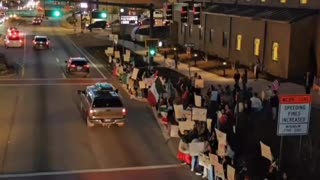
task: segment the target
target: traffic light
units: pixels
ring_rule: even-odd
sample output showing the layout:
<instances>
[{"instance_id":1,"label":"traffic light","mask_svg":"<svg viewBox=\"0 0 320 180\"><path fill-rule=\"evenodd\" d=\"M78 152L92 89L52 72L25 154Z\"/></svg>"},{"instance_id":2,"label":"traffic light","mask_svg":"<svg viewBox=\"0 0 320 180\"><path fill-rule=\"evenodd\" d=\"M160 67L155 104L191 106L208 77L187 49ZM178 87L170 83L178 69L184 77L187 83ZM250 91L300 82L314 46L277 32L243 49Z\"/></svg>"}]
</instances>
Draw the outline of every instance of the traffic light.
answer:
<instances>
[{"instance_id":1,"label":"traffic light","mask_svg":"<svg viewBox=\"0 0 320 180\"><path fill-rule=\"evenodd\" d=\"M187 23L188 21L188 6L187 5L183 5L181 8L181 23Z\"/></svg>"},{"instance_id":2,"label":"traffic light","mask_svg":"<svg viewBox=\"0 0 320 180\"><path fill-rule=\"evenodd\" d=\"M149 53L150 57L154 57L156 55L157 51L157 50L155 46L151 46L150 48L149 46Z\"/></svg>"},{"instance_id":3,"label":"traffic light","mask_svg":"<svg viewBox=\"0 0 320 180\"><path fill-rule=\"evenodd\" d=\"M58 10L54 10L53 12L53 16L56 17L60 17L61 16L61 12Z\"/></svg>"},{"instance_id":4,"label":"traffic light","mask_svg":"<svg viewBox=\"0 0 320 180\"><path fill-rule=\"evenodd\" d=\"M200 14L201 8L201 4L194 4L193 7L193 24L196 25L200 25L200 17L201 19Z\"/></svg>"},{"instance_id":5,"label":"traffic light","mask_svg":"<svg viewBox=\"0 0 320 180\"><path fill-rule=\"evenodd\" d=\"M107 18L107 13L105 12L101 12L100 14L100 18Z\"/></svg>"},{"instance_id":6,"label":"traffic light","mask_svg":"<svg viewBox=\"0 0 320 180\"><path fill-rule=\"evenodd\" d=\"M165 5L166 15L166 19L168 20L172 20L173 18L173 4L166 3Z\"/></svg>"}]
</instances>

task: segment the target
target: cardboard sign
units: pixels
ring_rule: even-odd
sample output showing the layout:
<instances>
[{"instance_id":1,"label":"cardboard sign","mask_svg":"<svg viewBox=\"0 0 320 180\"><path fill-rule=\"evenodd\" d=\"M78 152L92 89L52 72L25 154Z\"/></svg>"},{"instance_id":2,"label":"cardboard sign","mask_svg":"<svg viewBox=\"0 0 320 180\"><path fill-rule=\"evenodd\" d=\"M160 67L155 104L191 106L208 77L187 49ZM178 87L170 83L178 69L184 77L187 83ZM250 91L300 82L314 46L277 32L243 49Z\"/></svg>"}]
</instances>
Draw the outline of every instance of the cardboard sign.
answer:
<instances>
[{"instance_id":1,"label":"cardboard sign","mask_svg":"<svg viewBox=\"0 0 320 180\"><path fill-rule=\"evenodd\" d=\"M199 165L203 166L203 167L207 168L211 165L210 162L209 156L204 155L206 154L200 153L199 158Z\"/></svg>"},{"instance_id":2,"label":"cardboard sign","mask_svg":"<svg viewBox=\"0 0 320 180\"><path fill-rule=\"evenodd\" d=\"M171 125L170 128L170 137L179 137L178 130L179 132L179 127L176 125Z\"/></svg>"},{"instance_id":3,"label":"cardboard sign","mask_svg":"<svg viewBox=\"0 0 320 180\"><path fill-rule=\"evenodd\" d=\"M227 134L222 132L222 131L219 130L215 128L215 130L218 142L224 145L227 145Z\"/></svg>"},{"instance_id":4,"label":"cardboard sign","mask_svg":"<svg viewBox=\"0 0 320 180\"><path fill-rule=\"evenodd\" d=\"M192 130L194 128L195 122L193 121L179 121L179 128L180 132L184 132L186 130Z\"/></svg>"},{"instance_id":5,"label":"cardboard sign","mask_svg":"<svg viewBox=\"0 0 320 180\"><path fill-rule=\"evenodd\" d=\"M129 82L129 87L130 89L134 88L134 80L130 79Z\"/></svg>"},{"instance_id":6,"label":"cardboard sign","mask_svg":"<svg viewBox=\"0 0 320 180\"><path fill-rule=\"evenodd\" d=\"M189 143L189 154L192 156L199 156L199 154L203 152L205 148L205 146L204 142L191 142L193 143Z\"/></svg>"},{"instance_id":7,"label":"cardboard sign","mask_svg":"<svg viewBox=\"0 0 320 180\"><path fill-rule=\"evenodd\" d=\"M116 58L120 58L120 51L115 51L114 54L115 59Z\"/></svg>"},{"instance_id":8,"label":"cardboard sign","mask_svg":"<svg viewBox=\"0 0 320 180\"><path fill-rule=\"evenodd\" d=\"M191 121L192 119L192 112L188 110L183 110L183 117L187 119L187 121Z\"/></svg>"},{"instance_id":9,"label":"cardboard sign","mask_svg":"<svg viewBox=\"0 0 320 180\"><path fill-rule=\"evenodd\" d=\"M123 70L123 66L120 66L116 69L118 70L118 74L121 75L124 71Z\"/></svg>"},{"instance_id":10,"label":"cardboard sign","mask_svg":"<svg viewBox=\"0 0 320 180\"><path fill-rule=\"evenodd\" d=\"M230 180L235 180L235 170L232 166L228 165L227 166L227 179Z\"/></svg>"},{"instance_id":11,"label":"cardboard sign","mask_svg":"<svg viewBox=\"0 0 320 180\"><path fill-rule=\"evenodd\" d=\"M199 108L192 108L192 120L205 121L206 123L207 117L207 109Z\"/></svg>"},{"instance_id":12,"label":"cardboard sign","mask_svg":"<svg viewBox=\"0 0 320 180\"><path fill-rule=\"evenodd\" d=\"M183 118L183 105L178 105L174 104L174 108L175 116L176 119L180 119Z\"/></svg>"},{"instance_id":13,"label":"cardboard sign","mask_svg":"<svg viewBox=\"0 0 320 180\"><path fill-rule=\"evenodd\" d=\"M129 57L131 56L131 51L130 50L126 50L125 55Z\"/></svg>"},{"instance_id":14,"label":"cardboard sign","mask_svg":"<svg viewBox=\"0 0 320 180\"><path fill-rule=\"evenodd\" d=\"M147 84L143 81L139 81L139 88L142 89L146 89L147 88Z\"/></svg>"},{"instance_id":15,"label":"cardboard sign","mask_svg":"<svg viewBox=\"0 0 320 180\"><path fill-rule=\"evenodd\" d=\"M135 80L137 79L139 70L138 68L134 68L132 73L131 78Z\"/></svg>"},{"instance_id":16,"label":"cardboard sign","mask_svg":"<svg viewBox=\"0 0 320 180\"><path fill-rule=\"evenodd\" d=\"M260 140L261 155L263 157L264 157L272 162L273 160L272 152L271 151L270 147L266 145L262 142Z\"/></svg>"},{"instance_id":17,"label":"cardboard sign","mask_svg":"<svg viewBox=\"0 0 320 180\"><path fill-rule=\"evenodd\" d=\"M195 106L200 107L202 107L202 97L197 95L194 95Z\"/></svg>"},{"instance_id":18,"label":"cardboard sign","mask_svg":"<svg viewBox=\"0 0 320 180\"><path fill-rule=\"evenodd\" d=\"M204 88L204 80L202 79L195 79L195 88Z\"/></svg>"},{"instance_id":19,"label":"cardboard sign","mask_svg":"<svg viewBox=\"0 0 320 180\"><path fill-rule=\"evenodd\" d=\"M210 153L209 155L210 163L211 165L216 166L218 163L219 165L219 160L217 155Z\"/></svg>"},{"instance_id":20,"label":"cardboard sign","mask_svg":"<svg viewBox=\"0 0 320 180\"><path fill-rule=\"evenodd\" d=\"M113 55L114 51L114 48L113 47L109 47L105 50L105 54L108 56L109 56Z\"/></svg>"}]
</instances>

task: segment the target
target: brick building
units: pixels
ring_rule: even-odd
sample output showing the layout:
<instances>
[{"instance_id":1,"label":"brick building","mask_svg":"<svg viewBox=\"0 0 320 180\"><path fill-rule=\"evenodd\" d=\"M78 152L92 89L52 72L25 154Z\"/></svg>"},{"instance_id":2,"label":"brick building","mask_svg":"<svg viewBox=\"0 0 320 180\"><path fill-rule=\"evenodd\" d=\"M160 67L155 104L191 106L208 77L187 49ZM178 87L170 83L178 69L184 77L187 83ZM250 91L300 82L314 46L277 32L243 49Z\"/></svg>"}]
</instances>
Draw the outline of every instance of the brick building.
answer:
<instances>
[{"instance_id":1,"label":"brick building","mask_svg":"<svg viewBox=\"0 0 320 180\"><path fill-rule=\"evenodd\" d=\"M201 25L193 25L193 11L188 11L189 23L180 23L180 15L179 8L175 8L173 26L177 35L176 41L182 45L185 43L195 43L195 49L203 51L210 55L225 59L231 63L239 63L243 65L250 66L259 60L265 72L278 77L296 79L301 79L306 71L312 71L320 73L320 17L318 11L320 4L320 0L213 0L204 2L201 14Z\"/></svg>"}]
</instances>

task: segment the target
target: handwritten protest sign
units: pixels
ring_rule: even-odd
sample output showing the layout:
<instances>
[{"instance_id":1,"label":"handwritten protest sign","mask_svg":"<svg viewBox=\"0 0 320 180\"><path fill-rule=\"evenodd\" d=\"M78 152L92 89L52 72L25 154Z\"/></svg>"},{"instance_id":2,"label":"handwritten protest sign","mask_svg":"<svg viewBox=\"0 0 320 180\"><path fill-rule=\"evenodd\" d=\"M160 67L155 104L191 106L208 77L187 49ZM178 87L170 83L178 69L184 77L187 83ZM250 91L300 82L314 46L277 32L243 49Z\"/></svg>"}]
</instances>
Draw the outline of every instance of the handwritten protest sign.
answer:
<instances>
[{"instance_id":1,"label":"handwritten protest sign","mask_svg":"<svg viewBox=\"0 0 320 180\"><path fill-rule=\"evenodd\" d=\"M179 121L179 128L181 132L184 132L186 130L192 130L194 127L195 122L193 121Z\"/></svg>"},{"instance_id":2,"label":"handwritten protest sign","mask_svg":"<svg viewBox=\"0 0 320 180\"><path fill-rule=\"evenodd\" d=\"M132 73L131 78L135 80L137 79L139 70L138 68L134 68Z\"/></svg>"},{"instance_id":3,"label":"handwritten protest sign","mask_svg":"<svg viewBox=\"0 0 320 180\"><path fill-rule=\"evenodd\" d=\"M204 80L202 79L195 79L195 88L204 88Z\"/></svg>"},{"instance_id":4,"label":"handwritten protest sign","mask_svg":"<svg viewBox=\"0 0 320 180\"><path fill-rule=\"evenodd\" d=\"M115 51L114 54L115 59L116 58L120 58L120 51Z\"/></svg>"},{"instance_id":5,"label":"handwritten protest sign","mask_svg":"<svg viewBox=\"0 0 320 180\"><path fill-rule=\"evenodd\" d=\"M223 178L221 179L225 179L225 176L223 166L223 165L219 163L217 164L216 164L214 168L215 172L215 176L218 177Z\"/></svg>"},{"instance_id":6,"label":"handwritten protest sign","mask_svg":"<svg viewBox=\"0 0 320 180\"><path fill-rule=\"evenodd\" d=\"M269 160L272 161L273 161L273 158L272 153L270 147L266 145L262 142L260 140L261 153L262 157L264 157Z\"/></svg>"},{"instance_id":7,"label":"handwritten protest sign","mask_svg":"<svg viewBox=\"0 0 320 180\"><path fill-rule=\"evenodd\" d=\"M124 55L123 58L124 58L124 62L130 62L130 56L126 55Z\"/></svg>"},{"instance_id":8,"label":"handwritten protest sign","mask_svg":"<svg viewBox=\"0 0 320 180\"><path fill-rule=\"evenodd\" d=\"M148 87L152 85L154 81L154 78L144 78L144 80L146 83Z\"/></svg>"},{"instance_id":9,"label":"handwritten protest sign","mask_svg":"<svg viewBox=\"0 0 320 180\"><path fill-rule=\"evenodd\" d=\"M192 119L192 112L188 110L184 110L183 113L184 118L185 118L189 121L193 120Z\"/></svg>"},{"instance_id":10,"label":"handwritten protest sign","mask_svg":"<svg viewBox=\"0 0 320 180\"><path fill-rule=\"evenodd\" d=\"M232 166L228 165L227 166L227 179L230 180L235 180L235 170Z\"/></svg>"},{"instance_id":11,"label":"handwritten protest sign","mask_svg":"<svg viewBox=\"0 0 320 180\"><path fill-rule=\"evenodd\" d=\"M218 142L224 145L227 145L227 134L222 132L219 130L215 128L215 130Z\"/></svg>"},{"instance_id":12,"label":"handwritten protest sign","mask_svg":"<svg viewBox=\"0 0 320 180\"><path fill-rule=\"evenodd\" d=\"M105 50L105 54L108 56L113 55L114 51L114 48L113 47L109 47Z\"/></svg>"},{"instance_id":13,"label":"handwritten protest sign","mask_svg":"<svg viewBox=\"0 0 320 180\"><path fill-rule=\"evenodd\" d=\"M176 125L171 125L170 128L170 137L179 137L178 130L179 132L179 127Z\"/></svg>"},{"instance_id":14,"label":"handwritten protest sign","mask_svg":"<svg viewBox=\"0 0 320 180\"><path fill-rule=\"evenodd\" d=\"M130 50L126 50L126 51L125 55L129 57L131 56L131 51Z\"/></svg>"},{"instance_id":15,"label":"handwritten protest sign","mask_svg":"<svg viewBox=\"0 0 320 180\"><path fill-rule=\"evenodd\" d=\"M205 121L207 120L207 109L201 108L192 108L192 120Z\"/></svg>"},{"instance_id":16,"label":"handwritten protest sign","mask_svg":"<svg viewBox=\"0 0 320 180\"><path fill-rule=\"evenodd\" d=\"M143 81L139 81L139 88L142 89L146 89L147 87L146 83Z\"/></svg>"},{"instance_id":17,"label":"handwritten protest sign","mask_svg":"<svg viewBox=\"0 0 320 180\"><path fill-rule=\"evenodd\" d=\"M119 66L118 69L118 74L120 75L124 72L123 67L124 66Z\"/></svg>"},{"instance_id":18,"label":"handwritten protest sign","mask_svg":"<svg viewBox=\"0 0 320 180\"><path fill-rule=\"evenodd\" d=\"M180 119L183 118L183 105L178 105L174 104L174 108L175 116L176 119Z\"/></svg>"},{"instance_id":19,"label":"handwritten protest sign","mask_svg":"<svg viewBox=\"0 0 320 180\"><path fill-rule=\"evenodd\" d=\"M209 154L210 164L214 166L217 164L219 164L219 160L217 155L211 153Z\"/></svg>"},{"instance_id":20,"label":"handwritten protest sign","mask_svg":"<svg viewBox=\"0 0 320 180\"><path fill-rule=\"evenodd\" d=\"M204 151L205 146L204 142L193 142L189 144L189 152L191 156L197 156Z\"/></svg>"},{"instance_id":21,"label":"handwritten protest sign","mask_svg":"<svg viewBox=\"0 0 320 180\"><path fill-rule=\"evenodd\" d=\"M195 106L200 107L202 107L202 97L197 95L194 95Z\"/></svg>"},{"instance_id":22,"label":"handwritten protest sign","mask_svg":"<svg viewBox=\"0 0 320 180\"><path fill-rule=\"evenodd\" d=\"M204 167L207 168L211 165L210 162L209 156L206 155L202 153L200 153L199 156L199 165Z\"/></svg>"},{"instance_id":23,"label":"handwritten protest sign","mask_svg":"<svg viewBox=\"0 0 320 180\"><path fill-rule=\"evenodd\" d=\"M221 157L224 157L226 154L226 145L221 143L218 143L217 155Z\"/></svg>"}]
</instances>

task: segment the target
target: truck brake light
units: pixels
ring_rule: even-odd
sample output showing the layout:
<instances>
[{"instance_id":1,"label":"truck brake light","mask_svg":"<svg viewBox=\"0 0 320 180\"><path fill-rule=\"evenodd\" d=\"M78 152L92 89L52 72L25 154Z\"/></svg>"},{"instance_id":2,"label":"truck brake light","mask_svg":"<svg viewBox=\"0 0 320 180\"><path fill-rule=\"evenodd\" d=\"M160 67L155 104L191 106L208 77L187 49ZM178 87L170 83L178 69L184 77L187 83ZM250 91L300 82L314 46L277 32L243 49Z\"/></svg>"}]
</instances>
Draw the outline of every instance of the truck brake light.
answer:
<instances>
[{"instance_id":1,"label":"truck brake light","mask_svg":"<svg viewBox=\"0 0 320 180\"><path fill-rule=\"evenodd\" d=\"M124 107L122 110L122 115L125 116L126 114L126 109Z\"/></svg>"}]
</instances>

